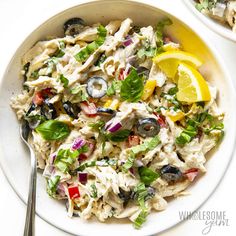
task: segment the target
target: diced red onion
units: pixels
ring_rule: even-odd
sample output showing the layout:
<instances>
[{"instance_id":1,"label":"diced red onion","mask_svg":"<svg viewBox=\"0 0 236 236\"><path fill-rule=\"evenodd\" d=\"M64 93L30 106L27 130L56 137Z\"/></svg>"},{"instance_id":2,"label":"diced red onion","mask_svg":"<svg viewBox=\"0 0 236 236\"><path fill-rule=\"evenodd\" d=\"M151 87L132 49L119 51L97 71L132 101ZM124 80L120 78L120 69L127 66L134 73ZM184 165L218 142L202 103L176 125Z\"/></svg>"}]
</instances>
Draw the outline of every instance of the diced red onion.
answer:
<instances>
[{"instance_id":1,"label":"diced red onion","mask_svg":"<svg viewBox=\"0 0 236 236\"><path fill-rule=\"evenodd\" d=\"M131 174L134 174L134 168L132 166L129 170Z\"/></svg>"},{"instance_id":2,"label":"diced red onion","mask_svg":"<svg viewBox=\"0 0 236 236\"><path fill-rule=\"evenodd\" d=\"M80 148L86 144L87 143L86 140L79 138L75 139L75 140L72 146L72 150L76 150Z\"/></svg>"},{"instance_id":3,"label":"diced red onion","mask_svg":"<svg viewBox=\"0 0 236 236\"><path fill-rule=\"evenodd\" d=\"M78 178L80 183L85 184L87 183L87 179L88 175L87 173L83 173L79 172L78 174Z\"/></svg>"},{"instance_id":4,"label":"diced red onion","mask_svg":"<svg viewBox=\"0 0 236 236\"><path fill-rule=\"evenodd\" d=\"M56 153L52 153L49 157L49 164L52 165L53 165L54 162L56 157Z\"/></svg>"},{"instance_id":5,"label":"diced red onion","mask_svg":"<svg viewBox=\"0 0 236 236\"><path fill-rule=\"evenodd\" d=\"M123 40L123 45L126 47L132 44L133 42L134 41L130 38L127 38L124 42Z\"/></svg>"},{"instance_id":6,"label":"diced red onion","mask_svg":"<svg viewBox=\"0 0 236 236\"><path fill-rule=\"evenodd\" d=\"M55 169L56 168L52 165L47 165L45 169L44 168L43 176L46 177L50 178Z\"/></svg>"},{"instance_id":7,"label":"diced red onion","mask_svg":"<svg viewBox=\"0 0 236 236\"><path fill-rule=\"evenodd\" d=\"M57 192L61 197L65 197L66 196L64 184L63 183L59 183L57 186Z\"/></svg>"},{"instance_id":8,"label":"diced red onion","mask_svg":"<svg viewBox=\"0 0 236 236\"><path fill-rule=\"evenodd\" d=\"M114 125L110 125L108 129L108 131L112 132L116 132L118 130L122 127L121 123L117 123Z\"/></svg>"},{"instance_id":9,"label":"diced red onion","mask_svg":"<svg viewBox=\"0 0 236 236\"><path fill-rule=\"evenodd\" d=\"M78 161L82 161L87 159L88 158L86 154L82 153L79 155Z\"/></svg>"}]
</instances>

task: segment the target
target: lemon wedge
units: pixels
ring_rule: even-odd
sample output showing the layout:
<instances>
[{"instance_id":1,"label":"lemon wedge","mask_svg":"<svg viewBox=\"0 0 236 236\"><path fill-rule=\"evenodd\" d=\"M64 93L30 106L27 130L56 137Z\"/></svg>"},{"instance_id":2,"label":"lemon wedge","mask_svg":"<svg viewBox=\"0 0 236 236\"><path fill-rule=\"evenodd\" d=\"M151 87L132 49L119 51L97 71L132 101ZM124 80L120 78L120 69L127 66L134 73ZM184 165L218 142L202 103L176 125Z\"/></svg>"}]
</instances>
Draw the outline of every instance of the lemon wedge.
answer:
<instances>
[{"instance_id":1,"label":"lemon wedge","mask_svg":"<svg viewBox=\"0 0 236 236\"><path fill-rule=\"evenodd\" d=\"M209 101L211 98L209 88L206 82L202 76L196 69L191 66L184 63L180 63L178 67L178 86L177 99L182 102L192 103L196 102L205 101Z\"/></svg>"},{"instance_id":2,"label":"lemon wedge","mask_svg":"<svg viewBox=\"0 0 236 236\"><path fill-rule=\"evenodd\" d=\"M168 77L174 79L180 62L184 62L196 68L196 67L200 67L202 65L202 61L194 55L183 51L178 50L180 51L175 50L177 51L170 51L164 52L160 54L153 58L154 63L159 66L159 67L167 76Z\"/></svg>"}]
</instances>

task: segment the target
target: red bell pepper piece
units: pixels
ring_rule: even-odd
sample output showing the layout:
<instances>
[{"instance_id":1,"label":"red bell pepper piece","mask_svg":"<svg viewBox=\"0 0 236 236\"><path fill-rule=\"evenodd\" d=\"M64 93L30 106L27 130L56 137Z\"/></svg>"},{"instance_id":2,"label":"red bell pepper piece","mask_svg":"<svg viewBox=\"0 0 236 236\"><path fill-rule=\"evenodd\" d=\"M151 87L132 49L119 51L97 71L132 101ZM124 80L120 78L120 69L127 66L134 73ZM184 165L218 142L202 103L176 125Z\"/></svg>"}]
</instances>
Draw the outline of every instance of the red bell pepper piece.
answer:
<instances>
[{"instance_id":1,"label":"red bell pepper piece","mask_svg":"<svg viewBox=\"0 0 236 236\"><path fill-rule=\"evenodd\" d=\"M80 194L78 186L69 186L68 189L70 199L72 200L76 198L79 198L80 196Z\"/></svg>"},{"instance_id":2,"label":"red bell pepper piece","mask_svg":"<svg viewBox=\"0 0 236 236\"><path fill-rule=\"evenodd\" d=\"M94 103L82 102L81 101L80 106L85 115L92 117L96 116L97 114L97 109Z\"/></svg>"},{"instance_id":3,"label":"red bell pepper piece","mask_svg":"<svg viewBox=\"0 0 236 236\"><path fill-rule=\"evenodd\" d=\"M119 74L118 80L124 80L125 78L125 69L123 68L121 68Z\"/></svg>"},{"instance_id":4,"label":"red bell pepper piece","mask_svg":"<svg viewBox=\"0 0 236 236\"><path fill-rule=\"evenodd\" d=\"M163 115L159 114L156 112L152 113L157 117L157 121L159 124L161 128L166 128L167 126L165 119L165 117Z\"/></svg>"},{"instance_id":5,"label":"red bell pepper piece","mask_svg":"<svg viewBox=\"0 0 236 236\"><path fill-rule=\"evenodd\" d=\"M192 168L188 170L183 174L192 182L194 180L199 173L199 169L197 168Z\"/></svg>"},{"instance_id":6,"label":"red bell pepper piece","mask_svg":"<svg viewBox=\"0 0 236 236\"><path fill-rule=\"evenodd\" d=\"M36 105L42 105L42 104L44 100L43 95L41 91L37 91L39 92L36 92L33 98L33 103Z\"/></svg>"}]
</instances>

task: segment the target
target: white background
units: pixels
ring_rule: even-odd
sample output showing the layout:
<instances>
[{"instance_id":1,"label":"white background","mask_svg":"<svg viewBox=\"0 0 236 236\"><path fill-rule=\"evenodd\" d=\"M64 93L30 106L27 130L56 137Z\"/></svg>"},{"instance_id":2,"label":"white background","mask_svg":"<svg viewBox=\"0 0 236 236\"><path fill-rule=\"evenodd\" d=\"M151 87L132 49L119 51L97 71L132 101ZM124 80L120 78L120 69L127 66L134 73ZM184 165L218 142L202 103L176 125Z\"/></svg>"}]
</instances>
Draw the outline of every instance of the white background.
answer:
<instances>
[{"instance_id":1,"label":"white background","mask_svg":"<svg viewBox=\"0 0 236 236\"><path fill-rule=\"evenodd\" d=\"M11 57L16 49L28 34L41 23L56 13L68 7L78 4L83 1L77 0L30 0L0 0L0 79ZM212 32L206 27L188 11L181 0L146 0L146 2L156 5L165 10L175 15L187 23L190 22L198 31L202 35L207 38L211 44L215 45L225 62L233 80L236 80L235 76L236 72L236 43L231 42L219 36ZM233 160L224 178L215 192L204 205L200 210L203 211L226 211L226 216L229 220L229 226L214 226L208 235L221 236L222 234L227 236L236 235L236 206L235 201L236 161ZM26 207L19 199L8 183L0 168L0 235L5 236L17 236L23 234L24 222ZM183 236L188 235L195 236L202 235L202 231L205 227L205 222L189 220L181 223L159 235L164 236L181 235ZM61 236L67 236L69 235L46 223L38 217L36 217L36 236L40 235ZM236 81L233 83L236 85Z\"/></svg>"}]
</instances>

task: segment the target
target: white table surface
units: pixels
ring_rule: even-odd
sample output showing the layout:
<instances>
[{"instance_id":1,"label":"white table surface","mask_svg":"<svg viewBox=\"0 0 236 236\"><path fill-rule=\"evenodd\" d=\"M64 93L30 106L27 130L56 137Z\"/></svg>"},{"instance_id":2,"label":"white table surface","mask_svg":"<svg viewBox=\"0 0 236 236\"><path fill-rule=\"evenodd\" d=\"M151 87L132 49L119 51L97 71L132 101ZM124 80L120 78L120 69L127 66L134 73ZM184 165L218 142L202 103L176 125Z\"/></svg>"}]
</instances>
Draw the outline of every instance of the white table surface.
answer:
<instances>
[{"instance_id":1,"label":"white table surface","mask_svg":"<svg viewBox=\"0 0 236 236\"><path fill-rule=\"evenodd\" d=\"M56 13L68 7L78 4L83 1L77 0L42 0L38 1L34 0L0 0L0 79L11 57L18 46L30 32L42 22ZM203 211L225 211L226 216L229 220L229 226L221 226L213 227L208 235L218 236L223 234L227 236L236 235L236 210L235 197L236 161L233 160L224 178L217 189L200 210ZM202 34L208 38L211 44L215 45L225 62L231 74L232 78L236 80L235 76L236 72L236 44L226 40L212 32L207 28L190 13L183 4L182 0L147 0L142 2L148 2L158 6L163 9L177 16L187 22L191 22ZM8 183L0 168L0 235L5 236L17 236L23 234L24 221L26 206L22 203ZM189 235L193 236L202 235L202 231L205 226L204 221L198 220L187 220L168 230L161 234L161 236L185 235ZM36 236L46 235L55 236L69 236L65 233L50 225L38 217L36 217Z\"/></svg>"}]
</instances>

